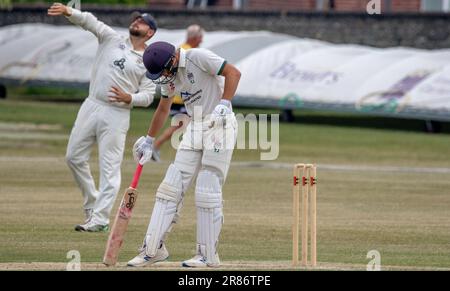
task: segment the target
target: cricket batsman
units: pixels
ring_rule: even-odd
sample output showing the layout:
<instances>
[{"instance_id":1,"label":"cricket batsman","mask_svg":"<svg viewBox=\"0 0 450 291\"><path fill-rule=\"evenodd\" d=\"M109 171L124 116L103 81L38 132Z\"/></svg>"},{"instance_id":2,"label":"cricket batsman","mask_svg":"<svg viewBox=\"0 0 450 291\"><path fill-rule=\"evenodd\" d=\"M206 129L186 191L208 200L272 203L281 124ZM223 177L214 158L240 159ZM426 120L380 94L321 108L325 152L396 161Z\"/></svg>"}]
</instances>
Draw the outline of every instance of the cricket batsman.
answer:
<instances>
[{"instance_id":1,"label":"cricket batsman","mask_svg":"<svg viewBox=\"0 0 450 291\"><path fill-rule=\"evenodd\" d=\"M92 70L88 97L84 101L79 111L68 142L66 157L67 163L84 197L84 205L85 221L74 228L78 231L100 232L108 230L110 212L112 208L121 183L121 165L127 132L129 128L130 116L130 109L135 106L147 107L152 103L155 92L155 86L152 81L145 77L146 70L143 63L143 54L146 47L146 43L155 33L157 29L156 22L150 14L136 14L129 28L129 37L124 37L102 22L90 13L71 8L59 3L54 3L48 10L48 15L53 16L64 15L71 22L94 34L98 41L98 47ZM100 178L97 191L88 163L90 157L91 149L96 141L98 145Z\"/></svg>"},{"instance_id":2,"label":"cricket batsman","mask_svg":"<svg viewBox=\"0 0 450 291\"><path fill-rule=\"evenodd\" d=\"M174 97L170 113L170 117L176 115L183 120L177 125L169 127L154 141L153 146L153 154L152 159L159 163L160 159L160 149L163 144L167 141L171 139L174 133L178 130L185 127L189 118L186 114L186 109L183 102L181 96L177 95ZM203 41L204 29L198 25L194 24L187 27L186 40L180 47L186 50L193 48L198 48Z\"/></svg>"},{"instance_id":3,"label":"cricket batsman","mask_svg":"<svg viewBox=\"0 0 450 291\"><path fill-rule=\"evenodd\" d=\"M187 112L191 119L177 151L175 161L168 167L165 177L156 192L156 200L140 253L133 259L128 262L128 266L143 266L167 259L169 255L164 243L172 227L178 220L184 196L193 179L196 178L195 201L197 212L197 234L196 255L181 264L186 267L216 267L220 265L217 247L223 221L222 202L222 188L226 179L237 135L237 122L232 109L231 101L236 91L241 75L239 70L209 50L198 48L188 50L178 49L166 42L155 42L146 49L143 56L148 78L161 85L162 97L151 122L147 136L137 140L133 148L133 154L136 160L143 164L151 160L154 138L167 119L174 96L179 93L185 103Z\"/></svg>"}]
</instances>

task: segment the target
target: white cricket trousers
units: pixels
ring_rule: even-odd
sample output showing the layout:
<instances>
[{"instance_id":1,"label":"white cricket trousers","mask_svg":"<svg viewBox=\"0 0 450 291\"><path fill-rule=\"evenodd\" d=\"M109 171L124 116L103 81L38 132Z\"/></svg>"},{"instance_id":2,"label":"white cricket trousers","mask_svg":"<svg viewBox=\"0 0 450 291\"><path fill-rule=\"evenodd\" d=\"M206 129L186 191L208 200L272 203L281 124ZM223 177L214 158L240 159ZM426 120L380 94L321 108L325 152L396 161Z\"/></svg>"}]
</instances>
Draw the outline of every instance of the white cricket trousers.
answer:
<instances>
[{"instance_id":1,"label":"white cricket trousers","mask_svg":"<svg viewBox=\"0 0 450 291\"><path fill-rule=\"evenodd\" d=\"M89 209L93 209L92 222L103 225L109 224L109 217L117 194L120 188L121 178L121 165L125 145L126 135L129 128L130 116L130 110L125 108L118 108L103 102L94 100L87 98L83 103L79 111L68 142L66 157L67 163L72 172L76 182L81 190L84 200L83 206L85 210ZM89 166L89 160L92 148L96 141L98 145L99 161L99 183L97 191Z\"/></svg>"},{"instance_id":2,"label":"white cricket trousers","mask_svg":"<svg viewBox=\"0 0 450 291\"><path fill-rule=\"evenodd\" d=\"M228 172L237 136L238 125L234 113L227 118L227 125L223 128L211 126L211 122L208 118L202 122L198 122L191 121L187 127L177 151L174 163L173 164L181 171L182 177L183 192L185 193L189 187L193 178L195 178L200 170L208 170L214 173L218 176L221 188L225 182Z\"/></svg>"}]
</instances>

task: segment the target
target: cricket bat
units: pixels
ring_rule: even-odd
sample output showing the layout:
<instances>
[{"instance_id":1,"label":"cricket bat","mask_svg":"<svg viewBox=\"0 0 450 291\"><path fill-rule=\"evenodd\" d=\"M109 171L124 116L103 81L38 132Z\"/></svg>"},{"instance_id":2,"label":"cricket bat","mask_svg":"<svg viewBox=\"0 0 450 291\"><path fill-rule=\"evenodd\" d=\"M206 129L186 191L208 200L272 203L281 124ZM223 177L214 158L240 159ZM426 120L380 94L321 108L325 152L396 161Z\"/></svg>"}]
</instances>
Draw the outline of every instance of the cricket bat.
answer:
<instances>
[{"instance_id":1,"label":"cricket bat","mask_svg":"<svg viewBox=\"0 0 450 291\"><path fill-rule=\"evenodd\" d=\"M103 263L108 266L114 266L117 262L120 249L122 245L129 221L131 217L133 208L134 208L137 197L137 187L138 183L142 170L143 166L139 163L135 171L133 179L129 188L125 192L118 210L111 230L109 235L103 260Z\"/></svg>"}]
</instances>

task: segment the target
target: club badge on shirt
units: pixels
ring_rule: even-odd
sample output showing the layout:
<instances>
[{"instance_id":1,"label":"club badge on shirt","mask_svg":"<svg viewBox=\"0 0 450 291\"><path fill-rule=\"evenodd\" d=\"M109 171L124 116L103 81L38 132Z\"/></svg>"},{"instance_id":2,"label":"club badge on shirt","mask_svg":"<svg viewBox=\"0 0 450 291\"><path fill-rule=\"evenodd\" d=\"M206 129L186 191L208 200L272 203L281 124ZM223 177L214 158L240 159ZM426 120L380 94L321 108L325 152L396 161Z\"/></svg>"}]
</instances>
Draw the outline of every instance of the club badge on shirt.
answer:
<instances>
[{"instance_id":1,"label":"club badge on shirt","mask_svg":"<svg viewBox=\"0 0 450 291\"><path fill-rule=\"evenodd\" d=\"M195 83L194 76L195 75L191 72L187 72L187 76L190 83L193 84Z\"/></svg>"},{"instance_id":2,"label":"club badge on shirt","mask_svg":"<svg viewBox=\"0 0 450 291\"><path fill-rule=\"evenodd\" d=\"M114 61L114 65L119 67L122 70L124 70L125 66L124 64L126 60L124 59L126 58L121 58L120 60L116 60Z\"/></svg>"}]
</instances>

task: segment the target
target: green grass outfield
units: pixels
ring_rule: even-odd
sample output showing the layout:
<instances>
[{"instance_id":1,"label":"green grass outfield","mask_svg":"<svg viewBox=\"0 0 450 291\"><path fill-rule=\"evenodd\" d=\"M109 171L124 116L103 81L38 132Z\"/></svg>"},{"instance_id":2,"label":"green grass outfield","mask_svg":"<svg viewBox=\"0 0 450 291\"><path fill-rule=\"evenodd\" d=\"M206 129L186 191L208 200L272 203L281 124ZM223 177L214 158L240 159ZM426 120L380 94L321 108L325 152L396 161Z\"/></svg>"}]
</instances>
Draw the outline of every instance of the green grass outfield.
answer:
<instances>
[{"instance_id":1,"label":"green grass outfield","mask_svg":"<svg viewBox=\"0 0 450 291\"><path fill-rule=\"evenodd\" d=\"M381 254L382 268L419 269L450 268L450 134L431 135L421 132L421 122L321 113L299 112L298 123L280 123L280 155L276 161L259 162L259 150L236 150L224 191L224 205L225 221L219 247L221 259L229 266L253 269L288 269L292 245L291 230L291 165L297 162L313 162L318 164L318 260L325 269L364 268L369 261L366 256L370 250L378 250ZM82 262L95 264L101 261L108 234L76 233L72 227L83 220L81 208L82 198L64 161L67 138L80 104L24 101L14 100L0 100L0 221L0 269L29 266L21 263L36 263L28 268L49 268L48 261L64 267L67 251L80 250ZM140 185L140 194L120 257L122 263L135 256L144 234L153 204L155 191L162 179L169 162L174 156L174 150L167 145L162 151L163 163L146 165ZM174 229L167 242L171 262L178 262L193 255L195 244L195 210L192 188L187 195L181 221ZM131 179L134 166L131 155L132 143L145 133L154 109L134 109L123 166L123 181L119 197ZM99 177L94 150L92 164L94 176ZM244 113L253 112L247 109L236 111Z\"/></svg>"}]
</instances>

